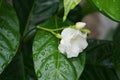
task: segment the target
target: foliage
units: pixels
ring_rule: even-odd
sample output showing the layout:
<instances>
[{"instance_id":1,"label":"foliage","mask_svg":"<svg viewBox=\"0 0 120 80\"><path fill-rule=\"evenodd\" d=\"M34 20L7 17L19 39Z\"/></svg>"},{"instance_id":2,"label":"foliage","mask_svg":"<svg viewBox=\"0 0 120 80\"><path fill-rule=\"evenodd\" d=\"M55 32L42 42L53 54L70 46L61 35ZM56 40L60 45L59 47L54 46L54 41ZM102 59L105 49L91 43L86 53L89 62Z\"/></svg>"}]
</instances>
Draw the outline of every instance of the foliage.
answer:
<instances>
[{"instance_id":1,"label":"foliage","mask_svg":"<svg viewBox=\"0 0 120 80\"><path fill-rule=\"evenodd\" d=\"M12 6L5 0L0 0L0 80L80 80L119 80L120 78L120 31L119 33L120 27L117 28L112 41L104 40L98 40L88 39L88 41L89 45L87 49L82 52L77 58L71 58L69 59L58 51L58 47L60 40L54 36L54 35L49 32L42 30L37 29L36 26L39 25L45 28L53 29L69 27L69 26L74 24L77 21L82 20L83 17L92 12L96 11L100 11L111 19L112 19L118 22L120 21L120 7L119 5L120 1L118 0L87 0L83 8L79 5L80 1L81 0L25 0L13 0L13 6ZM91 10L91 11L87 7L85 6L90 6ZM62 31L56 31L56 33L60 33ZM60 14L63 13L65 14Z\"/></svg>"},{"instance_id":2,"label":"foliage","mask_svg":"<svg viewBox=\"0 0 120 80\"><path fill-rule=\"evenodd\" d=\"M99 10L100 11L102 12L114 20L119 21L120 21L120 14L119 16L120 12L120 5L119 7L120 0L92 0L92 1L97 7ZM117 12L117 13L116 14L116 12ZM91 0L90 0L90 1L91 1Z\"/></svg>"},{"instance_id":3,"label":"foliage","mask_svg":"<svg viewBox=\"0 0 120 80\"><path fill-rule=\"evenodd\" d=\"M96 40L89 40L90 44L89 43L90 48L89 46L87 50L87 54L86 58L87 56L86 65L82 75L81 76L81 80L89 80L87 79L92 80L97 80L95 79L100 80L119 80L115 72L114 65L112 62L113 46L113 45L112 41L108 41L98 40L100 41Z\"/></svg>"},{"instance_id":4,"label":"foliage","mask_svg":"<svg viewBox=\"0 0 120 80\"><path fill-rule=\"evenodd\" d=\"M19 42L19 28L17 17L15 13L15 12L11 6L7 4L3 1L1 1L0 10L0 67L1 65L0 70L0 74L4 69L7 65L8 65L12 58L15 54L17 50Z\"/></svg>"},{"instance_id":5,"label":"foliage","mask_svg":"<svg viewBox=\"0 0 120 80\"><path fill-rule=\"evenodd\" d=\"M35 37L33 45L33 56L34 60L35 70L37 74L38 80L47 80L45 79L54 80L75 80L79 78L79 76L81 73L84 67L85 59L85 53L82 53L78 58L68 59L58 51L57 47L59 43L59 39L55 38L51 33L44 31L38 31ZM67 22L62 22L62 20L58 19L56 18L58 17L55 17L51 19L46 22L43 26L48 26L46 27L52 28L66 26L68 25ZM64 23L62 25L61 24L61 23ZM41 45L38 44L41 43Z\"/></svg>"}]
</instances>

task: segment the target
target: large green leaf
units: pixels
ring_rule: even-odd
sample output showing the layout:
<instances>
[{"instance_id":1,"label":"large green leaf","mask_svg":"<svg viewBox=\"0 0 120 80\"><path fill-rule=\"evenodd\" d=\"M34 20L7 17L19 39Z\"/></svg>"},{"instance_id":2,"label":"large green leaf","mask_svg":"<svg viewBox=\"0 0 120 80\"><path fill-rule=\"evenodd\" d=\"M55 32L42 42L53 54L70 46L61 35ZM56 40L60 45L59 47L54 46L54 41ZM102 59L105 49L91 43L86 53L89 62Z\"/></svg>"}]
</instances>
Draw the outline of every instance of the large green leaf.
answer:
<instances>
[{"instance_id":1,"label":"large green leaf","mask_svg":"<svg viewBox=\"0 0 120 80\"><path fill-rule=\"evenodd\" d=\"M35 71L37 75L38 79L39 80L78 80L78 79L80 75L83 70L85 62L85 53L81 53L78 58L75 58L67 59L65 55L61 54L58 50L59 38L58 40L55 36L48 32L42 30L38 30L38 31L35 37L33 45L33 53L34 57ZM45 23L47 24L42 26L45 26L51 28L61 27L63 26L67 26L69 25L65 24L59 20L57 22L56 18L55 20L53 19L51 19Z\"/></svg>"},{"instance_id":2,"label":"large green leaf","mask_svg":"<svg viewBox=\"0 0 120 80\"><path fill-rule=\"evenodd\" d=\"M100 40L102 41L97 40L99 41L95 40L89 40L89 45L87 51L87 55L86 64L85 68L81 77L81 80L119 80L115 72L114 65L112 62L113 47L113 43L110 41L104 41Z\"/></svg>"},{"instance_id":3,"label":"large green leaf","mask_svg":"<svg viewBox=\"0 0 120 80\"><path fill-rule=\"evenodd\" d=\"M78 5L80 2L80 0L64 0L64 15L63 20L66 20L66 18L70 10L74 9L76 5Z\"/></svg>"},{"instance_id":4,"label":"large green leaf","mask_svg":"<svg viewBox=\"0 0 120 80\"><path fill-rule=\"evenodd\" d=\"M17 50L19 41L19 30L17 18L15 13L12 7L4 0L0 0L0 73L3 72L4 69L9 63L15 54Z\"/></svg>"},{"instance_id":5,"label":"large green leaf","mask_svg":"<svg viewBox=\"0 0 120 80\"><path fill-rule=\"evenodd\" d=\"M32 43L33 42L29 41L25 44L24 45L24 49L23 47L21 51L20 48L17 53L14 58L13 58L11 62L4 70L0 76L0 80L37 80L34 68L33 60L32 55Z\"/></svg>"},{"instance_id":6,"label":"large green leaf","mask_svg":"<svg viewBox=\"0 0 120 80\"><path fill-rule=\"evenodd\" d=\"M117 21L120 21L120 14L119 16L120 12L120 0L89 0L91 1L97 6L100 11L104 13L111 18Z\"/></svg>"},{"instance_id":7,"label":"large green leaf","mask_svg":"<svg viewBox=\"0 0 120 80\"><path fill-rule=\"evenodd\" d=\"M115 67L115 69L118 75L118 76L120 80L120 24L116 30L116 32L114 36L114 47L113 60Z\"/></svg>"},{"instance_id":8,"label":"large green leaf","mask_svg":"<svg viewBox=\"0 0 120 80\"><path fill-rule=\"evenodd\" d=\"M21 35L22 33L27 40L29 36L30 38L32 34L33 35L35 31L34 31L35 29L33 28L37 27L35 26L39 24L53 15L56 11L58 7L59 0L13 0L16 11L17 12L20 24L20 27Z\"/></svg>"}]
</instances>

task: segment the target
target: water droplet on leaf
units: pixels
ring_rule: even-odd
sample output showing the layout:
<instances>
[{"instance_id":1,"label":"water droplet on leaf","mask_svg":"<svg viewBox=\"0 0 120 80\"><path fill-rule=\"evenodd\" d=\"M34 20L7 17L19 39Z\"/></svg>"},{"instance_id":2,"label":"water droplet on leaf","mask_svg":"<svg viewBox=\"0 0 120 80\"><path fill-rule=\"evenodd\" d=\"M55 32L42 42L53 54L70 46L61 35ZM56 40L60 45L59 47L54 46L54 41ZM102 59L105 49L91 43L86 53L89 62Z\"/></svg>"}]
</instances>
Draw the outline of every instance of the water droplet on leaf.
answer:
<instances>
[{"instance_id":1,"label":"water droplet on leaf","mask_svg":"<svg viewBox=\"0 0 120 80\"><path fill-rule=\"evenodd\" d=\"M41 62L44 63L45 61L45 59L42 59Z\"/></svg>"},{"instance_id":2,"label":"water droplet on leaf","mask_svg":"<svg viewBox=\"0 0 120 80\"><path fill-rule=\"evenodd\" d=\"M37 60L38 56L38 54L36 52L33 56L35 61Z\"/></svg>"},{"instance_id":3,"label":"water droplet on leaf","mask_svg":"<svg viewBox=\"0 0 120 80\"><path fill-rule=\"evenodd\" d=\"M40 53L44 56L45 54L45 52Z\"/></svg>"},{"instance_id":4,"label":"water droplet on leaf","mask_svg":"<svg viewBox=\"0 0 120 80\"><path fill-rule=\"evenodd\" d=\"M7 63L5 63L2 65L2 69L4 69L7 65Z\"/></svg>"},{"instance_id":5,"label":"water droplet on leaf","mask_svg":"<svg viewBox=\"0 0 120 80\"><path fill-rule=\"evenodd\" d=\"M49 66L49 64L46 64L45 69L46 70L48 70Z\"/></svg>"},{"instance_id":6,"label":"water droplet on leaf","mask_svg":"<svg viewBox=\"0 0 120 80\"><path fill-rule=\"evenodd\" d=\"M38 70L37 72L37 76L39 79L42 75L40 70Z\"/></svg>"}]
</instances>

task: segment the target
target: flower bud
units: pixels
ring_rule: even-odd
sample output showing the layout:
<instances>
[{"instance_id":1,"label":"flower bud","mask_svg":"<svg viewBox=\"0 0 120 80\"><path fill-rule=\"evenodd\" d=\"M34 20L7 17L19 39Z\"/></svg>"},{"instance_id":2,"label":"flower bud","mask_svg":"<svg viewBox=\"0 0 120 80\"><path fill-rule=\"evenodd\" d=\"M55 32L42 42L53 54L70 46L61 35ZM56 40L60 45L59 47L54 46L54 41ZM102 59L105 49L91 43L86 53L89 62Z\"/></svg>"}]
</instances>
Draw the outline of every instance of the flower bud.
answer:
<instances>
[{"instance_id":1,"label":"flower bud","mask_svg":"<svg viewBox=\"0 0 120 80\"><path fill-rule=\"evenodd\" d=\"M75 25L77 29L81 29L85 27L86 25L86 23L82 22L77 22L76 25Z\"/></svg>"}]
</instances>

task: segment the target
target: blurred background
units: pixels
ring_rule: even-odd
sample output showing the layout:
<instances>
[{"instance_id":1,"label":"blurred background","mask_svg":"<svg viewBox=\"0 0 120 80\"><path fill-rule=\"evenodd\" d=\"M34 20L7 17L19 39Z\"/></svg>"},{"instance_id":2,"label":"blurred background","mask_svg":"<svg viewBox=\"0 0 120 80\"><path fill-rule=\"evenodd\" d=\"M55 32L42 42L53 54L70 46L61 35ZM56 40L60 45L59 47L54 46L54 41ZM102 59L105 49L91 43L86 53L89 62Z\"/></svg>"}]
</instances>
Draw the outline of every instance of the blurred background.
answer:
<instances>
[{"instance_id":1,"label":"blurred background","mask_svg":"<svg viewBox=\"0 0 120 80\"><path fill-rule=\"evenodd\" d=\"M87 23L87 27L91 30L91 35L90 33L89 38L100 39L108 40L112 40L112 36L113 36L115 30L116 30L118 24L119 23L115 22L102 14L103 13L98 12L94 12L94 13L89 14L82 19L82 21ZM84 5L86 1L87 0L81 0L80 6L81 4L81 6L85 6Z\"/></svg>"},{"instance_id":2,"label":"blurred background","mask_svg":"<svg viewBox=\"0 0 120 80\"><path fill-rule=\"evenodd\" d=\"M112 36L113 36L115 30L116 30L118 24L119 23L115 22L102 14L103 13L98 12L94 12L90 14L88 14L88 15L83 17L82 21L87 23L86 27L91 30L91 33L90 33L88 38L97 39L99 39L104 40L102 39L107 40L112 40ZM84 4L86 3L86 0L81 0L80 5L80 6L84 8ZM12 0L8 0L8 1L12 6ZM88 10L89 8L91 6L88 6Z\"/></svg>"}]
</instances>

